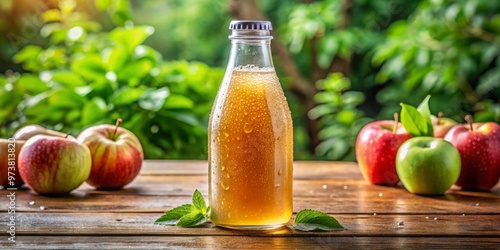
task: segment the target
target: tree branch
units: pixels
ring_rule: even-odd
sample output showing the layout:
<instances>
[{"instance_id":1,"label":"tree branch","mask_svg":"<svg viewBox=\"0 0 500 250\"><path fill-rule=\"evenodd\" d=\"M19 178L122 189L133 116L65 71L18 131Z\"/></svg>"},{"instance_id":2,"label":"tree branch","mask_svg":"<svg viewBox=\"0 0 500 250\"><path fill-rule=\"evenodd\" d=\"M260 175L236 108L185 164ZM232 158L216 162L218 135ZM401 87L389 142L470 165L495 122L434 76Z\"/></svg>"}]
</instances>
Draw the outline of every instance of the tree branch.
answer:
<instances>
[{"instance_id":1,"label":"tree branch","mask_svg":"<svg viewBox=\"0 0 500 250\"><path fill-rule=\"evenodd\" d=\"M328 72L323 76L325 77L331 72L341 72L345 76L350 76L350 58L344 58L336 55L333 59L329 67L328 68ZM349 25L351 21L352 11L352 0L341 0L340 21L336 28L339 31L345 30Z\"/></svg>"}]
</instances>

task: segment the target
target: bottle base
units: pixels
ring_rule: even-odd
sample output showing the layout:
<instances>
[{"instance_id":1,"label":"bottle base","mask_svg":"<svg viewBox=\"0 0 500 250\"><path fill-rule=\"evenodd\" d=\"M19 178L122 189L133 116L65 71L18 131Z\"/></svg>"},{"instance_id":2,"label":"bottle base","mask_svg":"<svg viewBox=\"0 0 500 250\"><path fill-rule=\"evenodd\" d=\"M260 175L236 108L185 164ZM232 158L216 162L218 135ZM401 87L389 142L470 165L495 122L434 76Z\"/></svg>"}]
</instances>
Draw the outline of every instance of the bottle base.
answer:
<instances>
[{"instance_id":1,"label":"bottle base","mask_svg":"<svg viewBox=\"0 0 500 250\"><path fill-rule=\"evenodd\" d=\"M282 224L268 225L230 225L220 224L216 224L216 226L225 228L229 229L238 230L253 230L260 231L275 230L283 227L286 226L286 223Z\"/></svg>"}]
</instances>

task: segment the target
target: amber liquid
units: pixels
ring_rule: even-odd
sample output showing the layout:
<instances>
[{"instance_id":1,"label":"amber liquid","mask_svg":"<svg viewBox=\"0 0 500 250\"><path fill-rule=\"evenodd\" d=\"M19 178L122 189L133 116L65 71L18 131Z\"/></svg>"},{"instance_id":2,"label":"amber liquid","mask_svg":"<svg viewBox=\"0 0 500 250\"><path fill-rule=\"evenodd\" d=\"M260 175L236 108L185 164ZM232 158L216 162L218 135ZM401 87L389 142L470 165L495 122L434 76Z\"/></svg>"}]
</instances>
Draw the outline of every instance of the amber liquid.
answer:
<instances>
[{"instance_id":1,"label":"amber liquid","mask_svg":"<svg viewBox=\"0 0 500 250\"><path fill-rule=\"evenodd\" d=\"M293 137L291 116L287 102L273 68L257 70L256 69L233 69L231 76L222 84L212 110L209 128L209 198L212 209L211 221L215 224L223 227L266 229L279 227L287 223L290 219L292 212Z\"/></svg>"}]
</instances>

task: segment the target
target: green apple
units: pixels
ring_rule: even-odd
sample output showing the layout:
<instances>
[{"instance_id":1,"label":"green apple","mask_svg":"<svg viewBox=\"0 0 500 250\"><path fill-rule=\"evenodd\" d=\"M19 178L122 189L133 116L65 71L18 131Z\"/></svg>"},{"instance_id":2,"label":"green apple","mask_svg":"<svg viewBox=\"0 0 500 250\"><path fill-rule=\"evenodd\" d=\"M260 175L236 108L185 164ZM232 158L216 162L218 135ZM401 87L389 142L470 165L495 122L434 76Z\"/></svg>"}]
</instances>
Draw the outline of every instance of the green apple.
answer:
<instances>
[{"instance_id":1,"label":"green apple","mask_svg":"<svg viewBox=\"0 0 500 250\"><path fill-rule=\"evenodd\" d=\"M396 158L396 167L397 173L404 187L411 193L429 195L440 195L445 193L457 180L460 174L461 166L460 156L458 150L449 142L439 138L427 137L415 137L402 144L398 151Z\"/></svg>"}]
</instances>

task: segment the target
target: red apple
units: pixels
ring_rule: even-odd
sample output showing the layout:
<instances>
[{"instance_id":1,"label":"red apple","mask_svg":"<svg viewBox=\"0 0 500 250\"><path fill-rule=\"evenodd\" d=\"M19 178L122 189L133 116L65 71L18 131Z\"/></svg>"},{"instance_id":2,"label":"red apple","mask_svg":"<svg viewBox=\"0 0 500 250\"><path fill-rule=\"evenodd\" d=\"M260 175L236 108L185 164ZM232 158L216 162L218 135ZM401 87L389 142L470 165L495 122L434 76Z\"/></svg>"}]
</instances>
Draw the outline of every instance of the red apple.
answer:
<instances>
[{"instance_id":1,"label":"red apple","mask_svg":"<svg viewBox=\"0 0 500 250\"><path fill-rule=\"evenodd\" d=\"M29 187L34 191L43 195L59 195L68 193L80 186L88 177L90 173L91 163L91 158L89 149L85 145L80 143L72 136L65 138L43 135L37 135L26 141L19 154L19 171L22 178Z\"/></svg>"},{"instance_id":2,"label":"red apple","mask_svg":"<svg viewBox=\"0 0 500 250\"><path fill-rule=\"evenodd\" d=\"M445 139L451 142L458 150L460 154L462 165L460 176L456 184L464 189L475 190L489 190L496 185L500 178L500 125L494 122L478 123L472 123L472 117L467 115L466 119L468 123L467 125L458 125L452 128L447 134Z\"/></svg>"},{"instance_id":3,"label":"red apple","mask_svg":"<svg viewBox=\"0 0 500 250\"><path fill-rule=\"evenodd\" d=\"M133 133L126 129L119 127L121 120L120 118L115 126L109 125L100 125L88 128L79 134L77 138L80 142L85 144L89 147L92 157L92 168L90 176L86 182L99 189L119 189L132 181L138 174L141 168L143 159L143 152L142 147L138 139Z\"/></svg>"},{"instance_id":4,"label":"red apple","mask_svg":"<svg viewBox=\"0 0 500 250\"><path fill-rule=\"evenodd\" d=\"M18 156L21 149L25 142L24 140L6 139L0 139L0 184L6 188L11 187L20 187L24 182L21 177L19 173L18 160ZM11 178L12 182L9 181L9 176L14 176Z\"/></svg>"},{"instance_id":5,"label":"red apple","mask_svg":"<svg viewBox=\"0 0 500 250\"><path fill-rule=\"evenodd\" d=\"M434 137L439 138L444 138L448 131L453 127L458 124L457 122L449 118L445 118L442 112L439 112L438 117L437 117L433 115L431 116L432 126L433 124Z\"/></svg>"},{"instance_id":6,"label":"red apple","mask_svg":"<svg viewBox=\"0 0 500 250\"><path fill-rule=\"evenodd\" d=\"M396 118L396 121L385 120L372 122L363 127L357 137L355 149L357 161L364 178L374 184L389 185L394 185L398 183L399 179L397 174L395 161L397 152L401 144L412 137L403 127L398 128L399 124Z\"/></svg>"}]
</instances>

